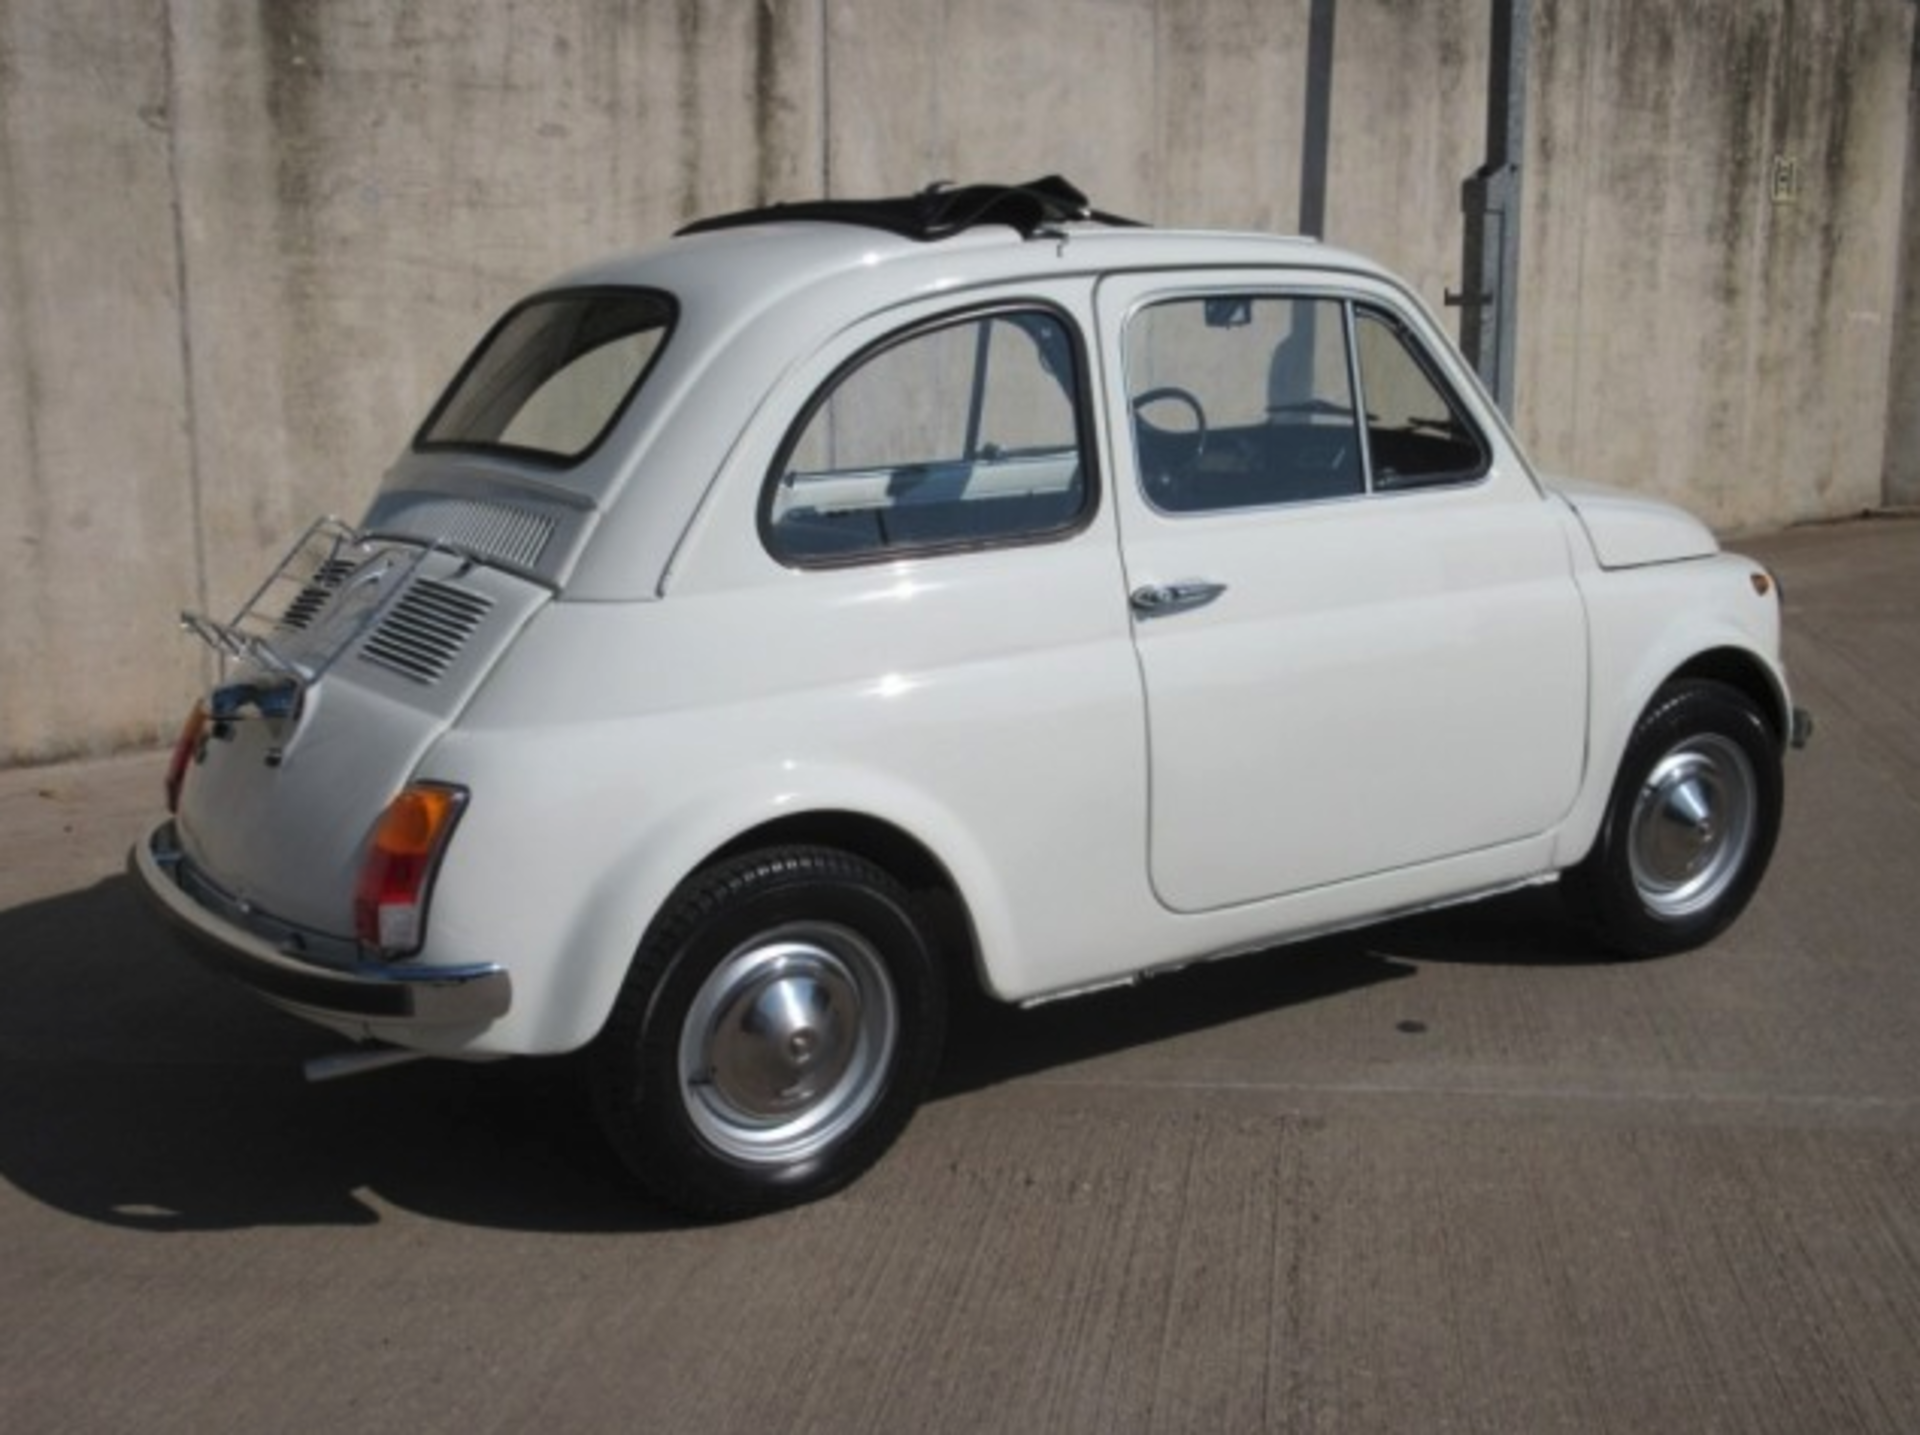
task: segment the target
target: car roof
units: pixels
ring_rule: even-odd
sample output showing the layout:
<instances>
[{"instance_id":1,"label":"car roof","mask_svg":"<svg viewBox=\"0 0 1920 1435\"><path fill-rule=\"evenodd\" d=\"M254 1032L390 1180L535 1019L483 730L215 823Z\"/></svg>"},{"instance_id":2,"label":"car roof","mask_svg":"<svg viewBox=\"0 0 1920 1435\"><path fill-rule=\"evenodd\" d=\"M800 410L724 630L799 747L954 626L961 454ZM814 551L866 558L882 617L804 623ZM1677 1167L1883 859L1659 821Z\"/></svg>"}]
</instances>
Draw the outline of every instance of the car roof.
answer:
<instances>
[{"instance_id":1,"label":"car roof","mask_svg":"<svg viewBox=\"0 0 1920 1435\"><path fill-rule=\"evenodd\" d=\"M1068 182L1053 176L1018 186L935 187L915 195L879 200L823 200L758 208L695 221L665 243L637 253L612 256L563 275L548 290L600 286L658 288L674 295L685 311L736 320L800 293L831 304L832 291L844 290L840 301L854 308L984 285L1067 275L1151 269L1315 267L1391 279L1373 262L1306 238L1228 231L1156 228L1096 210Z\"/></svg>"},{"instance_id":2,"label":"car roof","mask_svg":"<svg viewBox=\"0 0 1920 1435\"><path fill-rule=\"evenodd\" d=\"M1310 238L1224 230L1147 228L1117 229L1075 222L1025 237L1007 227L985 226L930 243L841 223L805 219L769 220L749 226L679 235L651 249L608 257L571 272L551 287L620 282L697 281L701 269L723 267L731 270L730 283L739 285L741 264L752 264L767 280L824 278L852 268L872 271L882 266L944 270L964 265L999 274L1059 272L1061 258L1072 257L1072 269L1284 264L1381 272L1373 262Z\"/></svg>"}]
</instances>

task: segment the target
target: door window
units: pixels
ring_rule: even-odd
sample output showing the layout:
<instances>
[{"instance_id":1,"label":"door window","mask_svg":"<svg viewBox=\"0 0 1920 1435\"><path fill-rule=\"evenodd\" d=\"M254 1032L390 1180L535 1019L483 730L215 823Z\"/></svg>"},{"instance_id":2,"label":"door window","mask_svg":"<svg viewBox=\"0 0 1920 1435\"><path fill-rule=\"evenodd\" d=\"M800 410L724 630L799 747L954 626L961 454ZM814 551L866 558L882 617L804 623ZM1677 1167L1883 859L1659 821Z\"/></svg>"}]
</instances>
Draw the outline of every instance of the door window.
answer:
<instances>
[{"instance_id":1,"label":"door window","mask_svg":"<svg viewBox=\"0 0 1920 1435\"><path fill-rule=\"evenodd\" d=\"M1127 377L1141 477L1152 503L1169 512L1208 511L1358 495L1365 487L1341 303L1330 298L1211 296L1154 304L1136 315L1127 332Z\"/></svg>"},{"instance_id":2,"label":"door window","mask_svg":"<svg viewBox=\"0 0 1920 1435\"><path fill-rule=\"evenodd\" d=\"M1135 314L1126 331L1125 364L1140 480L1151 503L1166 513L1191 513L1314 502L1474 480L1486 472L1488 450L1413 339L1396 321L1370 308L1327 296L1211 295L1153 303Z\"/></svg>"}]
</instances>

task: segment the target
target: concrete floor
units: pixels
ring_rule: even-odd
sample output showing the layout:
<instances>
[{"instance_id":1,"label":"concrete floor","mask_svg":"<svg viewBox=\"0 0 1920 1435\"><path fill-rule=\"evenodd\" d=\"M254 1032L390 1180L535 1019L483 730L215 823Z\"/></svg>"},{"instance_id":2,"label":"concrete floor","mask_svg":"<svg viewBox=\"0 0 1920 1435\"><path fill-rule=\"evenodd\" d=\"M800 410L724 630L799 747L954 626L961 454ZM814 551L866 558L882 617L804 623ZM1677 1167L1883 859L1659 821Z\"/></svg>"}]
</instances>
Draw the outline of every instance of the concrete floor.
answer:
<instances>
[{"instance_id":1,"label":"concrete floor","mask_svg":"<svg viewBox=\"0 0 1920 1435\"><path fill-rule=\"evenodd\" d=\"M414 1066L323 1087L302 1086L297 1062L337 1045L177 959L119 873L123 850L159 806L159 755L0 775L0 1425L10 1431L887 1431L1897 1432L1920 1425L1920 525L1889 519L1747 542L1785 579L1796 693L1821 722L1813 747L1789 760L1789 817L1771 877L1745 919L1711 949L1652 964L1598 960L1543 893L1219 966L1039 1011L965 1010L941 1087L894 1154L849 1193L794 1213L713 1229L679 1225L634 1197L578 1112L560 1066Z\"/></svg>"}]
</instances>

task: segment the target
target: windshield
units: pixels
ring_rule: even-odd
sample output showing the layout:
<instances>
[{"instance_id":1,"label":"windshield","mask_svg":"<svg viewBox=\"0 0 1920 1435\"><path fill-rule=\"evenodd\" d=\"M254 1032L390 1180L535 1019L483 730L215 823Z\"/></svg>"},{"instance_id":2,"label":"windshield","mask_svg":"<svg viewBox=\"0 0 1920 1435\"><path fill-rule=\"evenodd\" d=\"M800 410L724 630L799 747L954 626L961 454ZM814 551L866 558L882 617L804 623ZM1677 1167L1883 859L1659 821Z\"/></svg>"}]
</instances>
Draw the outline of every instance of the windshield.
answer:
<instances>
[{"instance_id":1,"label":"windshield","mask_svg":"<svg viewBox=\"0 0 1920 1435\"><path fill-rule=\"evenodd\" d=\"M674 316L673 300L654 291L596 290L541 296L512 310L485 339L426 422L415 444L419 448L503 449L562 463L579 460L599 444L631 399L663 345Z\"/></svg>"}]
</instances>

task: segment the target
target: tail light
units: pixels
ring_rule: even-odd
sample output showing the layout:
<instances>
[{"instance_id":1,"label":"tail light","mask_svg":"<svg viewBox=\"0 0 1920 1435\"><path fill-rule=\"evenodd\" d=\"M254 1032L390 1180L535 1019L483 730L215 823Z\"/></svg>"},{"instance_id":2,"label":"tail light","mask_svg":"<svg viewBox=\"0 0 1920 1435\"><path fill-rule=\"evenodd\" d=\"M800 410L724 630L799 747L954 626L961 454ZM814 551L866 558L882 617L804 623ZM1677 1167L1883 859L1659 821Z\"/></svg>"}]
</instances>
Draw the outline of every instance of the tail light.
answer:
<instances>
[{"instance_id":1,"label":"tail light","mask_svg":"<svg viewBox=\"0 0 1920 1435\"><path fill-rule=\"evenodd\" d=\"M182 727L171 756L165 779L166 808L170 814L177 814L181 795L189 768L199 755L208 720L208 713L204 706L196 702Z\"/></svg>"},{"instance_id":2,"label":"tail light","mask_svg":"<svg viewBox=\"0 0 1920 1435\"><path fill-rule=\"evenodd\" d=\"M419 782L409 786L391 801L376 827L356 885L354 911L356 934L362 943L394 958L417 951L424 942L427 906L434 875L468 795L461 788Z\"/></svg>"}]
</instances>

